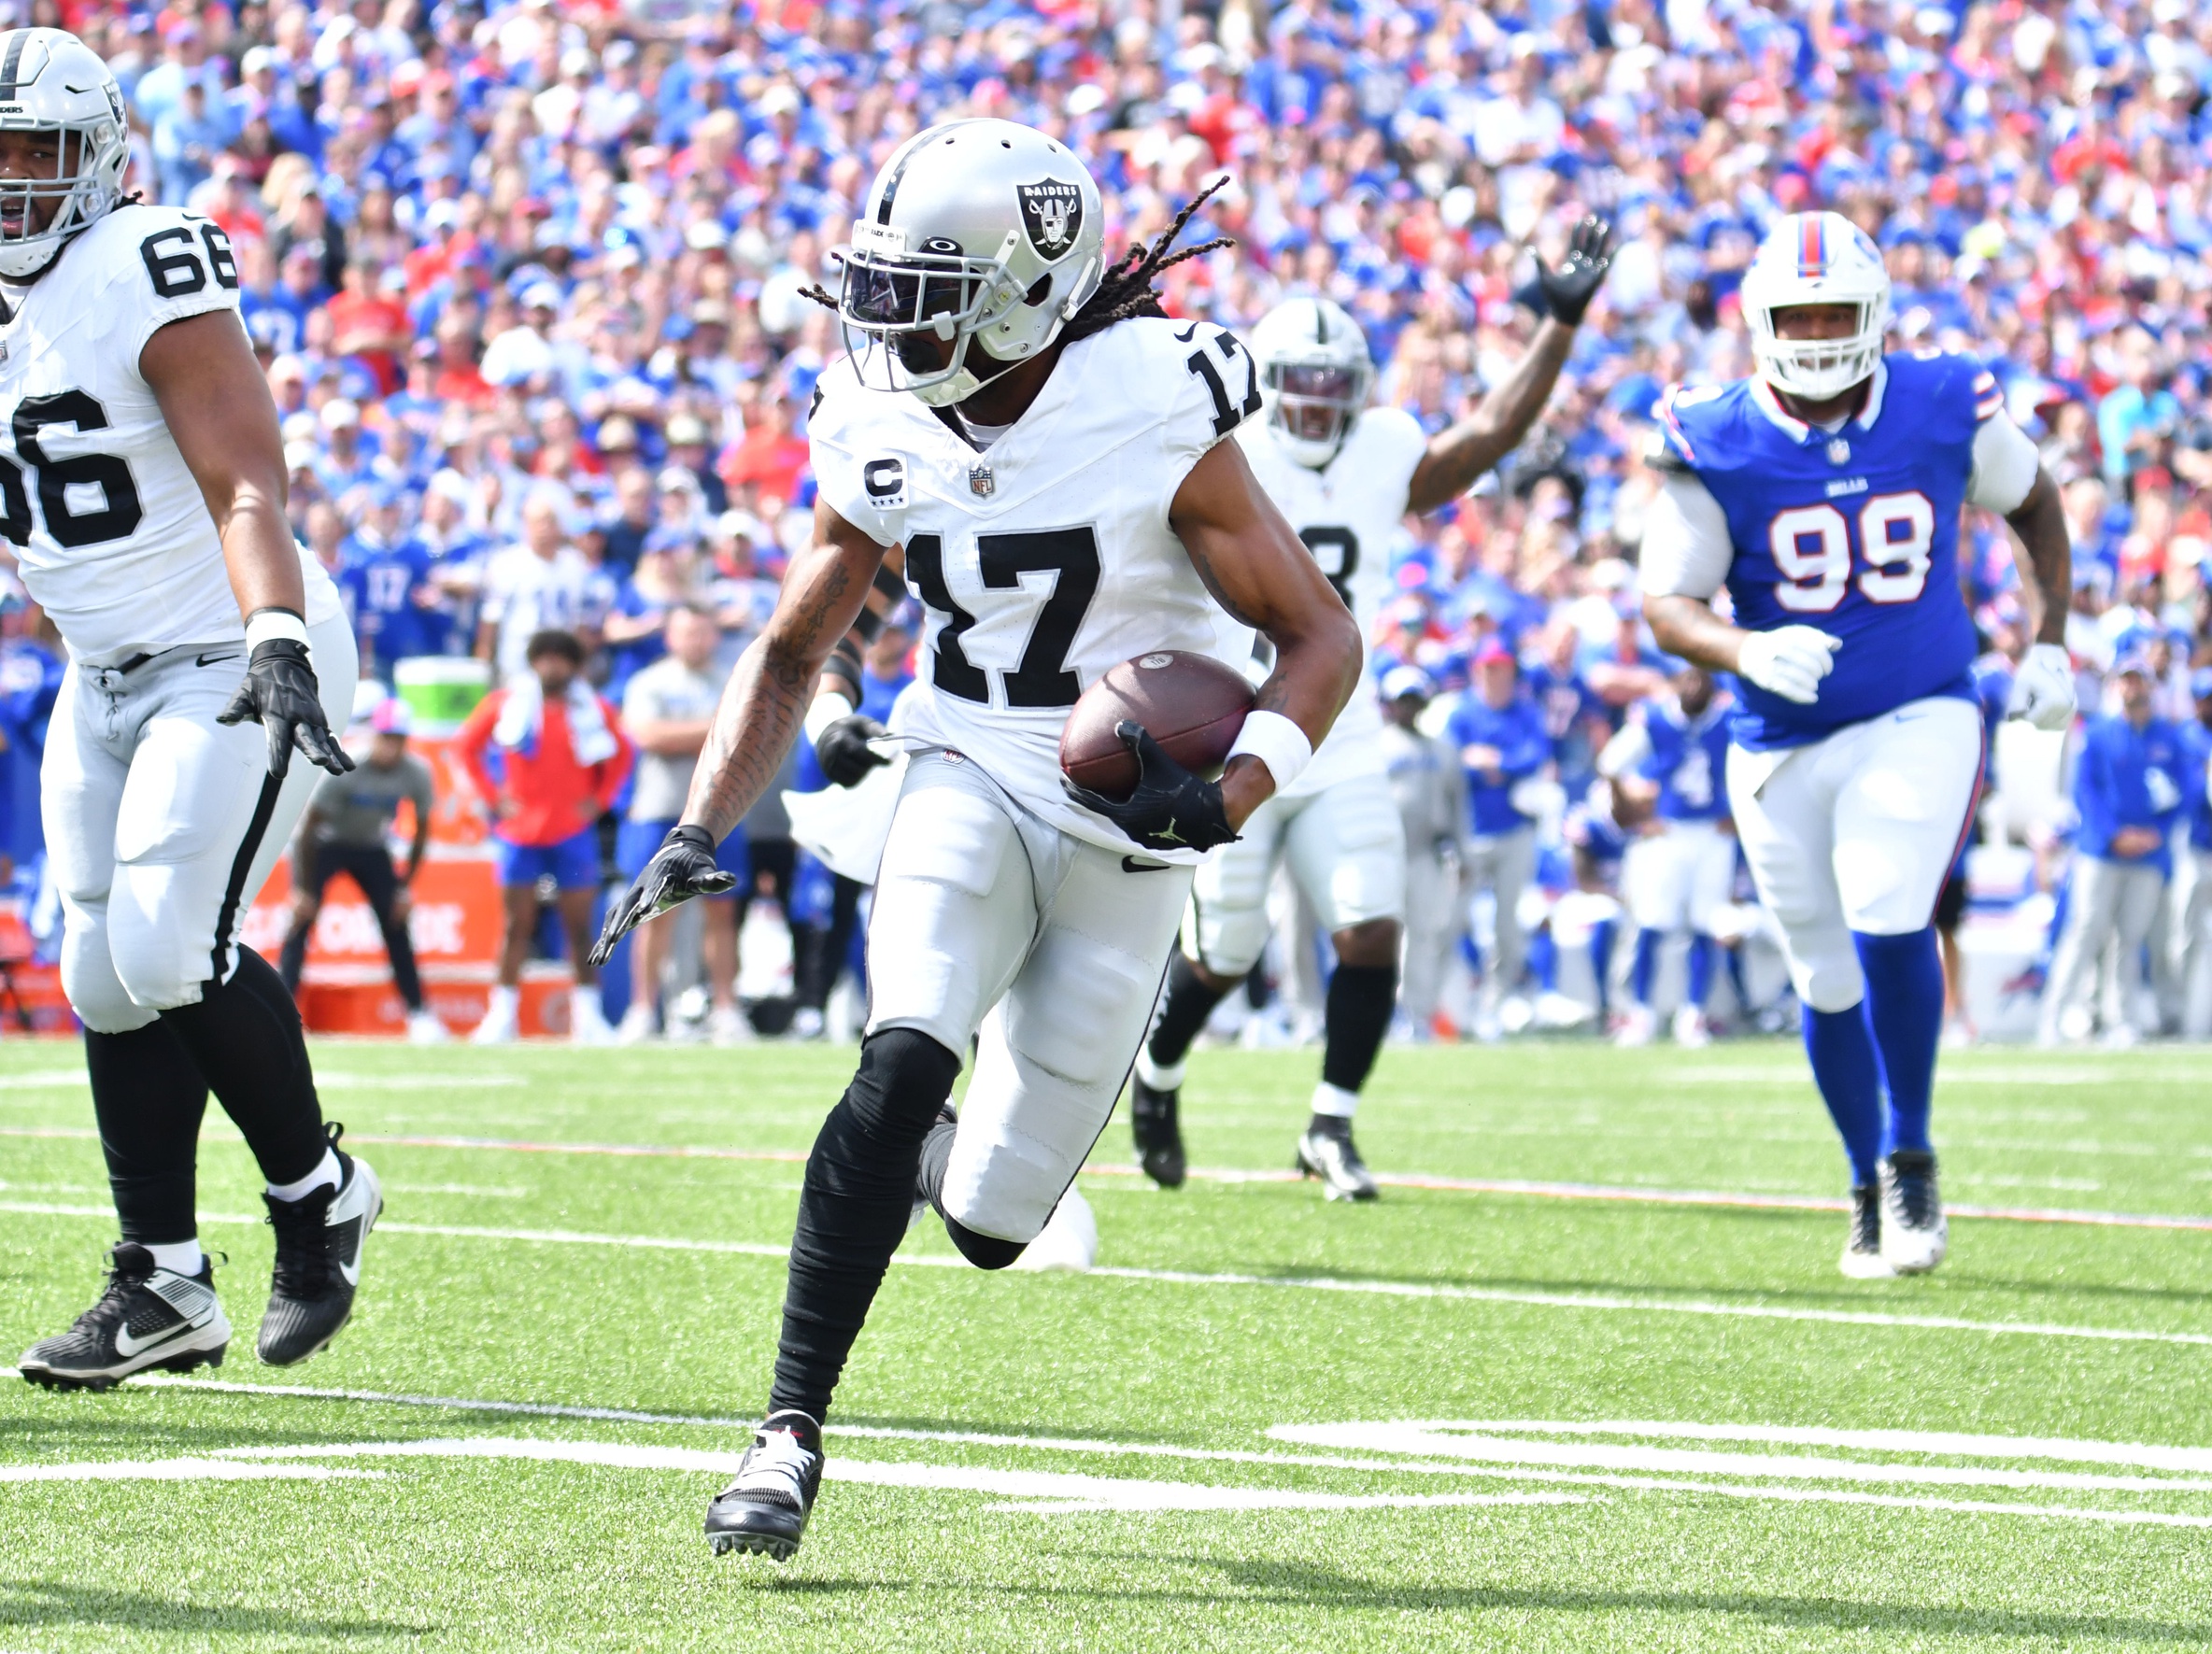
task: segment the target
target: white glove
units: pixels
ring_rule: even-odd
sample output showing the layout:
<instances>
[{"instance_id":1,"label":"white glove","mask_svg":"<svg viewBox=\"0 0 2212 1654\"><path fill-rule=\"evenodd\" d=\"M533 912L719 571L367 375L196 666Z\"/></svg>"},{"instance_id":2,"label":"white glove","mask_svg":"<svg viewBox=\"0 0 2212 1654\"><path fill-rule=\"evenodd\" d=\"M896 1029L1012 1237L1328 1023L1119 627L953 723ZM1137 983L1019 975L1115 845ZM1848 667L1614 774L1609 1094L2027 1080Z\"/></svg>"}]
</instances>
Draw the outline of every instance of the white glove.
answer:
<instances>
[{"instance_id":1,"label":"white glove","mask_svg":"<svg viewBox=\"0 0 2212 1654\"><path fill-rule=\"evenodd\" d=\"M2069 726L2077 710L2076 681L2068 650L2062 644L2037 643L2032 646L2020 664L2008 700L2006 717L2021 719L2044 731L2063 730Z\"/></svg>"},{"instance_id":2,"label":"white glove","mask_svg":"<svg viewBox=\"0 0 2212 1654\"><path fill-rule=\"evenodd\" d=\"M1749 633L1740 647L1737 672L1753 685L1790 700L1808 706L1816 701L1821 682L1833 668L1833 656L1842 640L1809 626L1791 625L1772 630Z\"/></svg>"}]
</instances>

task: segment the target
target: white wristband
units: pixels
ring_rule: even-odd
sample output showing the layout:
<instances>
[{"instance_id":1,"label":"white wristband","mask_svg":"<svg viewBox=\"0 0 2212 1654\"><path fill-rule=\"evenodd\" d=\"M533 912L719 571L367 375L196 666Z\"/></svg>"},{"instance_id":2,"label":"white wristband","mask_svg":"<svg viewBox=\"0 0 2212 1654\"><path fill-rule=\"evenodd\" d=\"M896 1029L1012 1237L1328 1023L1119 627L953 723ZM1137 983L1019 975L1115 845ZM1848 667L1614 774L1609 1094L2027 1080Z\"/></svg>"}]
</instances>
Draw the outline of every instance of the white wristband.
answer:
<instances>
[{"instance_id":1,"label":"white wristband","mask_svg":"<svg viewBox=\"0 0 2212 1654\"><path fill-rule=\"evenodd\" d=\"M249 650L264 642L278 640L293 641L305 645L308 643L307 631L302 617L289 611L276 608L263 608L256 612L247 622L246 641Z\"/></svg>"},{"instance_id":2,"label":"white wristband","mask_svg":"<svg viewBox=\"0 0 2212 1654\"><path fill-rule=\"evenodd\" d=\"M1269 769L1278 793L1288 788L1312 759L1312 745L1302 729L1291 719L1271 711L1256 710L1247 714L1228 756L1231 760L1243 754L1258 757Z\"/></svg>"},{"instance_id":3,"label":"white wristband","mask_svg":"<svg viewBox=\"0 0 2212 1654\"><path fill-rule=\"evenodd\" d=\"M803 720L803 731L810 743L816 741L830 723L851 714L856 709L845 697L842 688L825 686L811 703Z\"/></svg>"}]
</instances>

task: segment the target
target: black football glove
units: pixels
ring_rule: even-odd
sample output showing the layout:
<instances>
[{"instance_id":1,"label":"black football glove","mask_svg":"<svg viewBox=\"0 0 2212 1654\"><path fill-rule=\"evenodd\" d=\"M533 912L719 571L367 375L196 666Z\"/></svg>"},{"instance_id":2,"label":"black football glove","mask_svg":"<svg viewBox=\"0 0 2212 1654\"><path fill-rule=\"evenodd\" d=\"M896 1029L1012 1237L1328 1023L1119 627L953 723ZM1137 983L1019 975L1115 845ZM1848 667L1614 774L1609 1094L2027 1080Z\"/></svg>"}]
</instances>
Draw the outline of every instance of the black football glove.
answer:
<instances>
[{"instance_id":1,"label":"black football glove","mask_svg":"<svg viewBox=\"0 0 2212 1654\"><path fill-rule=\"evenodd\" d=\"M1547 268L1538 260L1538 280L1553 318L1568 327L1579 325L1609 269L1613 247L1613 226L1608 219L1593 215L1581 221L1572 232L1567 253L1556 268Z\"/></svg>"},{"instance_id":2,"label":"black football glove","mask_svg":"<svg viewBox=\"0 0 2212 1654\"><path fill-rule=\"evenodd\" d=\"M269 774L280 779L286 776L294 745L328 772L340 775L355 769L354 760L340 747L330 728L305 644L292 639L268 639L254 646L246 674L233 699L218 717L219 724L231 727L248 720L261 723L266 733Z\"/></svg>"},{"instance_id":3,"label":"black football glove","mask_svg":"<svg viewBox=\"0 0 2212 1654\"><path fill-rule=\"evenodd\" d=\"M1077 804L1111 820L1141 846L1156 851L1185 849L1205 851L1240 839L1227 826L1221 785L1199 779L1169 756L1150 733L1134 721L1122 720L1115 732L1140 761L1140 781L1129 799L1117 801L1062 776L1063 791Z\"/></svg>"},{"instance_id":4,"label":"black football glove","mask_svg":"<svg viewBox=\"0 0 2212 1654\"><path fill-rule=\"evenodd\" d=\"M602 933L588 957L594 966L605 965L619 940L635 926L695 897L725 895L737 885L736 876L716 866L716 840L703 827L687 824L674 827L626 893L608 912Z\"/></svg>"},{"instance_id":5,"label":"black football glove","mask_svg":"<svg viewBox=\"0 0 2212 1654\"><path fill-rule=\"evenodd\" d=\"M868 746L869 740L887 734L884 726L874 719L857 713L843 716L827 725L815 742L815 754L828 781L840 787L852 787L864 778L870 770L891 761Z\"/></svg>"}]
</instances>

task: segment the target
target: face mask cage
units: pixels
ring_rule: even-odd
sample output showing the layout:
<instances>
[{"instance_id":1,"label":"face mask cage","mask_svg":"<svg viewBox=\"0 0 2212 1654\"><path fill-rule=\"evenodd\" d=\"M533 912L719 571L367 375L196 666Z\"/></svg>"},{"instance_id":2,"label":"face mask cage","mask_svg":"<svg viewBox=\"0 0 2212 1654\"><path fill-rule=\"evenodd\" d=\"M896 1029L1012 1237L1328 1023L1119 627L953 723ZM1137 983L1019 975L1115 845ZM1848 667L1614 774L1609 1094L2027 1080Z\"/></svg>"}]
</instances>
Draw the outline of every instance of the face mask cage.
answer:
<instances>
[{"instance_id":1,"label":"face mask cage","mask_svg":"<svg viewBox=\"0 0 2212 1654\"><path fill-rule=\"evenodd\" d=\"M1337 445L1364 406L1368 375L1357 368L1328 364L1276 363L1268 366L1266 380L1274 396L1273 422L1283 433L1301 443Z\"/></svg>"},{"instance_id":2,"label":"face mask cage","mask_svg":"<svg viewBox=\"0 0 2212 1654\"><path fill-rule=\"evenodd\" d=\"M1854 323L1851 332L1839 338L1798 339L1781 337L1777 325L1782 313L1796 306L1777 304L1760 311L1756 353L1766 375L1778 389L1798 395L1821 399L1841 394L1871 375L1879 360L1883 344L1879 301L1853 301ZM1842 303L1838 300L1820 300L1813 303Z\"/></svg>"},{"instance_id":3,"label":"face mask cage","mask_svg":"<svg viewBox=\"0 0 2212 1654\"><path fill-rule=\"evenodd\" d=\"M890 389L920 393L950 383L965 372L965 353L975 332L1022 298L1000 261L969 257L953 250L907 252L892 255L855 247L844 258L839 312L847 349L865 370L870 358L881 361ZM881 350L856 347L856 333L863 344L881 346Z\"/></svg>"},{"instance_id":4,"label":"face mask cage","mask_svg":"<svg viewBox=\"0 0 2212 1654\"><path fill-rule=\"evenodd\" d=\"M80 129L32 129L50 139L56 151L57 176L50 178L0 178L0 248L19 248L57 241L79 230L98 216L98 152L93 134ZM44 228L37 227L41 203L53 204L50 219Z\"/></svg>"}]
</instances>

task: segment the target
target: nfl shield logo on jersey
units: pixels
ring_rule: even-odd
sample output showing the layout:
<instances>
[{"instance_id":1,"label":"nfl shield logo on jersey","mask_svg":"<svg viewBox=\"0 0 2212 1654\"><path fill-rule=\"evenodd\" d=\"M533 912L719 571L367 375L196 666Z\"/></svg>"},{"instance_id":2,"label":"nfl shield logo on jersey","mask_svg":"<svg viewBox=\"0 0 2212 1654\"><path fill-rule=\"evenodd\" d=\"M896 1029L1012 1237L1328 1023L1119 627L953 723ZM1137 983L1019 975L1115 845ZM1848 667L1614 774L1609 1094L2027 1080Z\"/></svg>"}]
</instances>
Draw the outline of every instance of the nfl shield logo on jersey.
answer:
<instances>
[{"instance_id":1,"label":"nfl shield logo on jersey","mask_svg":"<svg viewBox=\"0 0 2212 1654\"><path fill-rule=\"evenodd\" d=\"M1083 199L1076 184L1047 179L1037 183L1016 186L1025 232L1039 256L1049 262L1058 260L1072 247L1083 222Z\"/></svg>"},{"instance_id":2,"label":"nfl shield logo on jersey","mask_svg":"<svg viewBox=\"0 0 2212 1654\"><path fill-rule=\"evenodd\" d=\"M973 494L980 497L987 497L995 493L995 479L990 467L979 464L971 468L969 474L969 485Z\"/></svg>"}]
</instances>

